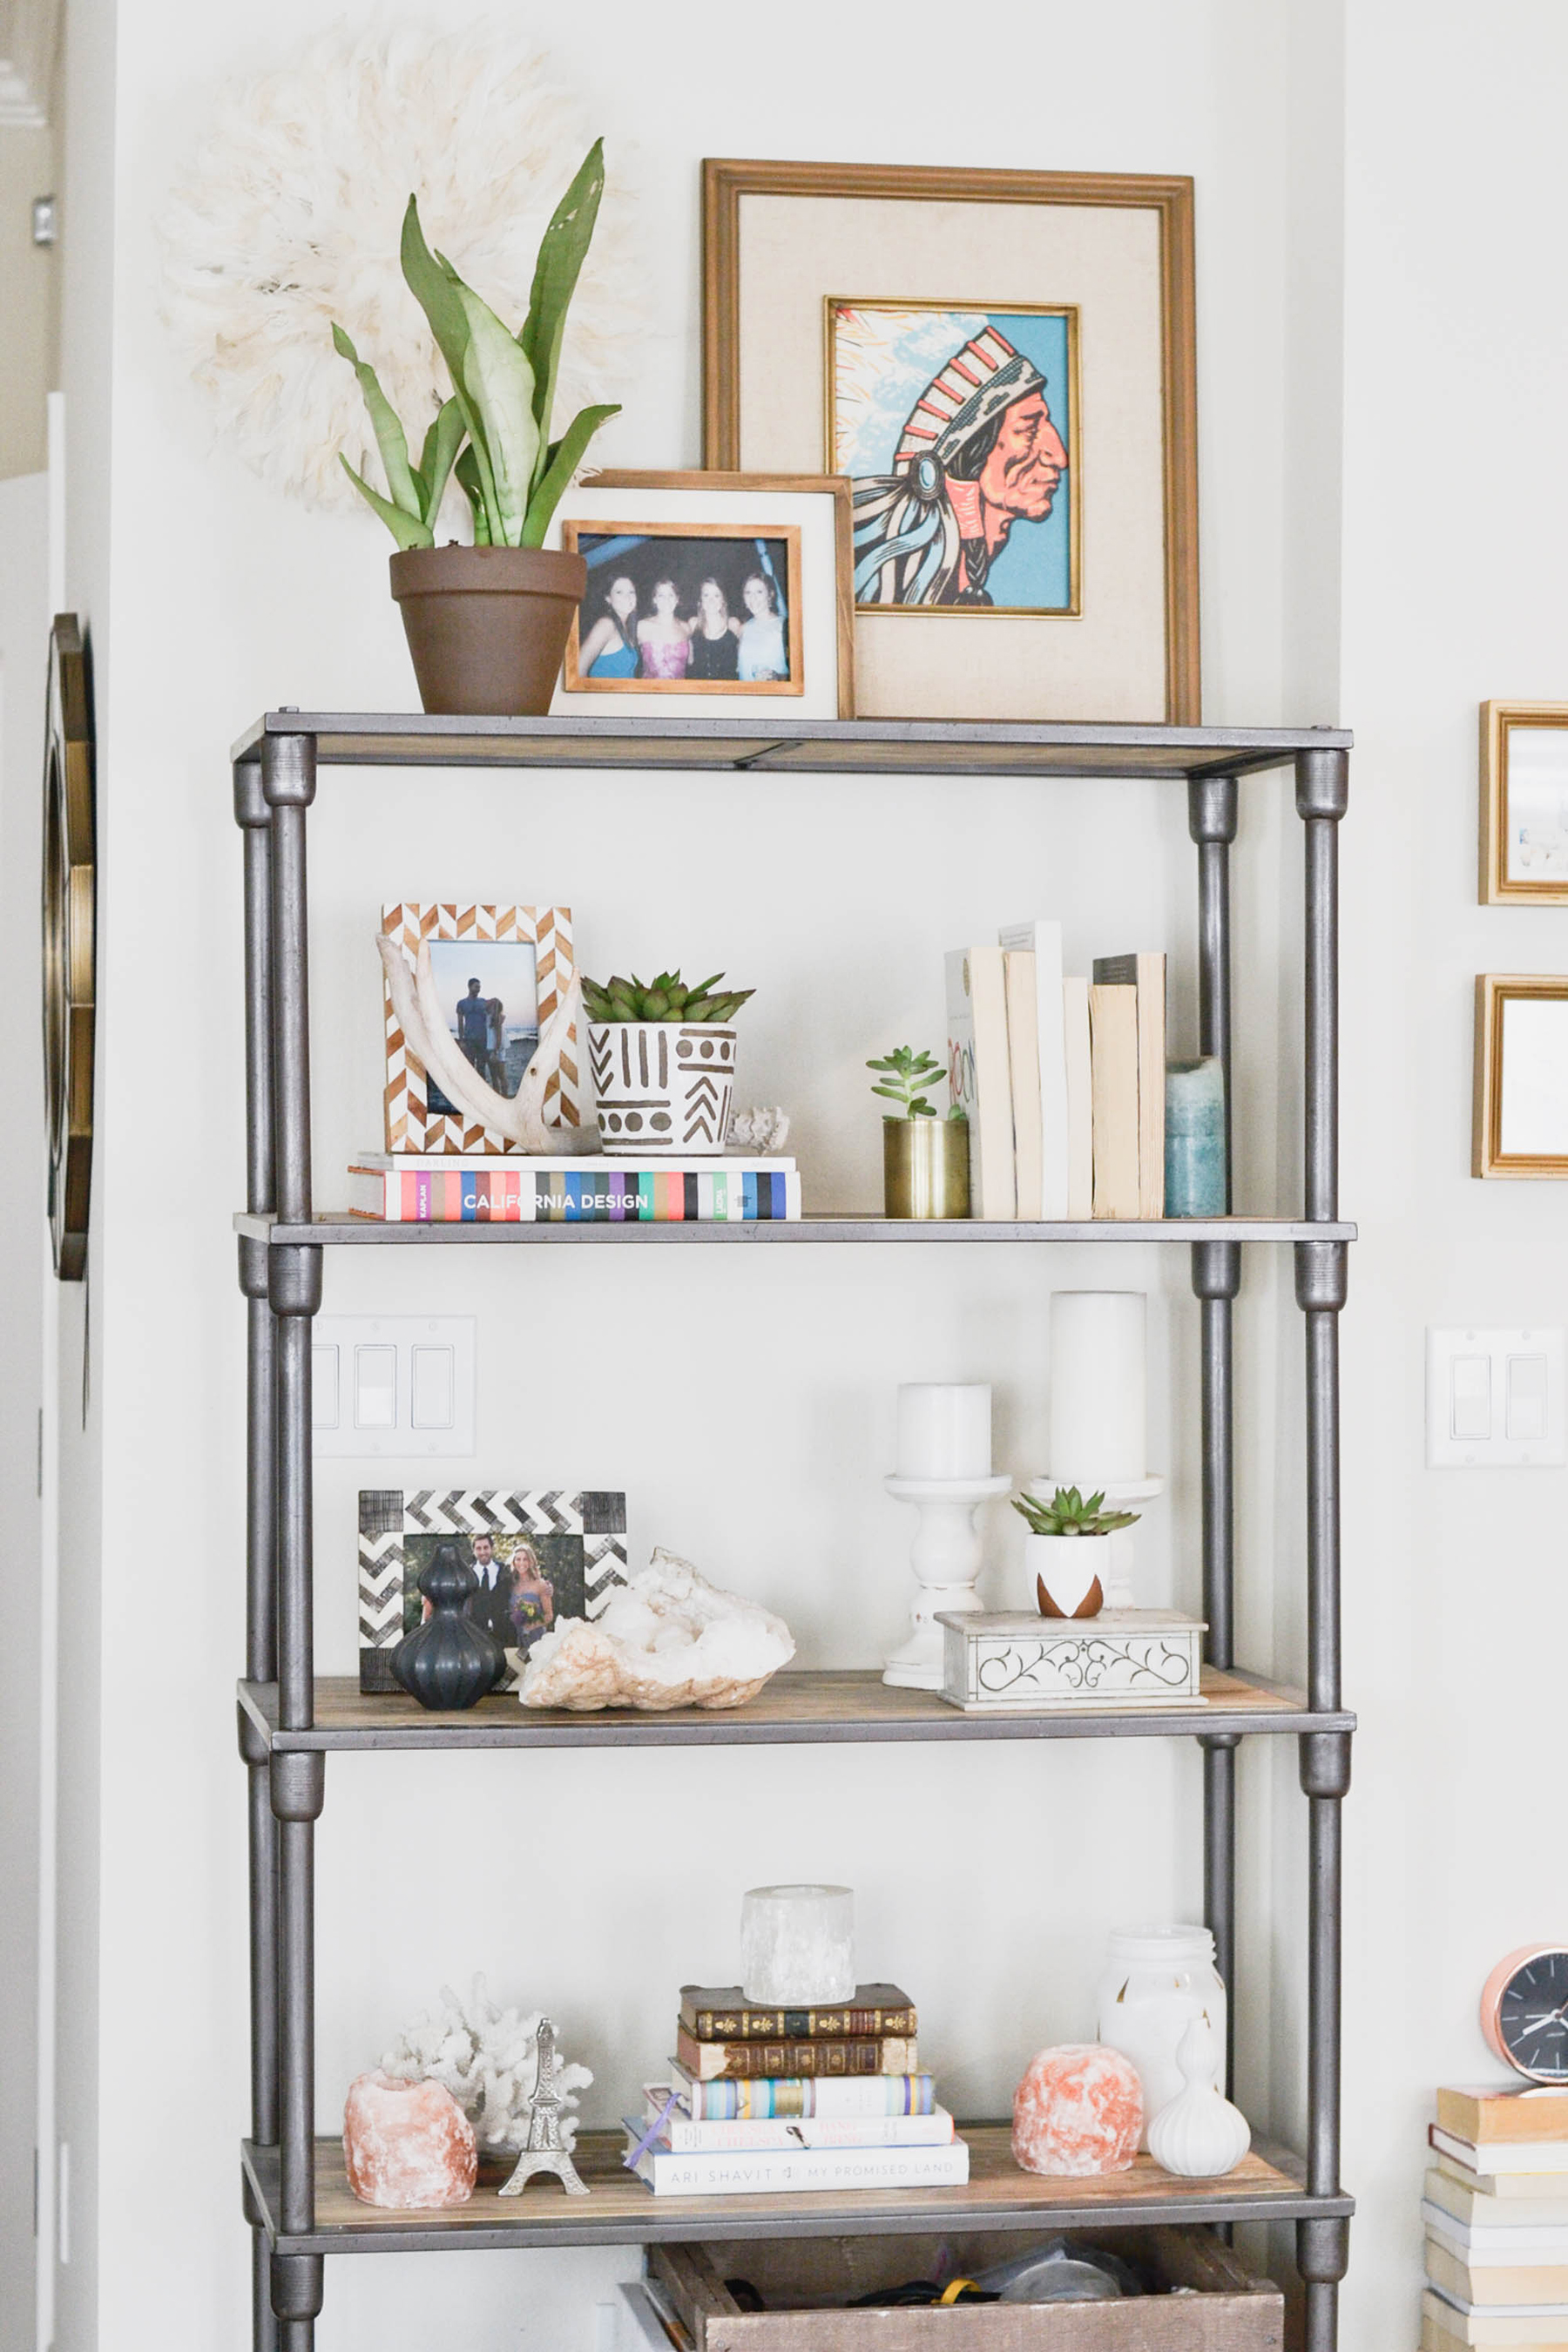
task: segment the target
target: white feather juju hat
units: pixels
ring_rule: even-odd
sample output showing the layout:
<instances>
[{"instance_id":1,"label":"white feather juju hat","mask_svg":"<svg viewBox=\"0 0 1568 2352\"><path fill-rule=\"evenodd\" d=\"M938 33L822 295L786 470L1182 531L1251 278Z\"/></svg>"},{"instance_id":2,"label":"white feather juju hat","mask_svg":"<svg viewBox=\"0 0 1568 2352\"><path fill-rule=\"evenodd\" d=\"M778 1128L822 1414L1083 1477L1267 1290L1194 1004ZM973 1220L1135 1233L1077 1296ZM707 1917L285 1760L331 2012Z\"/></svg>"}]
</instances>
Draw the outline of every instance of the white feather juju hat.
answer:
<instances>
[{"instance_id":1,"label":"white feather juju hat","mask_svg":"<svg viewBox=\"0 0 1568 2352\"><path fill-rule=\"evenodd\" d=\"M514 329L525 316L539 238L596 131L535 48L482 30L446 34L411 26L330 33L279 71L229 84L212 102L201 147L174 189L163 223L164 320L195 378L214 399L219 432L264 478L315 505L359 511L359 496L337 462L339 448L379 487L381 467L354 373L332 350L331 322L337 319L377 372L416 447L449 386L446 369L398 265L401 225L409 193L416 193L427 237ZM585 403L623 397L642 320L630 194L612 150L603 207L569 320L555 407L563 425Z\"/></svg>"}]
</instances>

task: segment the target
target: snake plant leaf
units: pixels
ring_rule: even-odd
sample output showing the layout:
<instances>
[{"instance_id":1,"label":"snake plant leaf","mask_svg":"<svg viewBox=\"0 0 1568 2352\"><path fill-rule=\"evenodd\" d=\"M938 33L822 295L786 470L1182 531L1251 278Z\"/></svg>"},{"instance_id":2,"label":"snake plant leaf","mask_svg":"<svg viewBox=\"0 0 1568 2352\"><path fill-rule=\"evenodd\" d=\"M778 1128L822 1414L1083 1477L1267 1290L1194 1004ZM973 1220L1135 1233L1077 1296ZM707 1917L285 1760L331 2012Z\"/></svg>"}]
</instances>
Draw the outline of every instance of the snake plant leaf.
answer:
<instances>
[{"instance_id":1,"label":"snake plant leaf","mask_svg":"<svg viewBox=\"0 0 1568 2352\"><path fill-rule=\"evenodd\" d=\"M469 501L473 518L476 545L492 544L483 482L480 476L475 446L470 442L463 448L454 466L455 476Z\"/></svg>"},{"instance_id":2,"label":"snake plant leaf","mask_svg":"<svg viewBox=\"0 0 1568 2352\"><path fill-rule=\"evenodd\" d=\"M527 317L517 340L534 373L533 413L542 443L548 443L555 385L567 313L594 232L605 183L603 139L596 140L550 220L539 248ZM525 540L524 544L540 544L538 540Z\"/></svg>"},{"instance_id":3,"label":"snake plant leaf","mask_svg":"<svg viewBox=\"0 0 1568 2352\"><path fill-rule=\"evenodd\" d=\"M409 513L372 488L340 451L340 462L373 509L387 526L402 549L429 547L434 544L432 529L419 515Z\"/></svg>"},{"instance_id":4,"label":"snake plant leaf","mask_svg":"<svg viewBox=\"0 0 1568 2352\"><path fill-rule=\"evenodd\" d=\"M455 395L444 404L426 433L417 473L424 485L424 501L421 511L433 530L447 486L465 430L460 407Z\"/></svg>"},{"instance_id":5,"label":"snake plant leaf","mask_svg":"<svg viewBox=\"0 0 1568 2352\"><path fill-rule=\"evenodd\" d=\"M455 287L470 331L463 362L462 385L478 428L471 436L481 462L488 459L495 493L491 530L500 543L514 547L522 543L522 531L541 437L532 412L533 373L521 347L481 298L459 280Z\"/></svg>"},{"instance_id":6,"label":"snake plant leaf","mask_svg":"<svg viewBox=\"0 0 1568 2352\"><path fill-rule=\"evenodd\" d=\"M618 403L584 408L560 440L551 446L546 466L541 474L528 505L520 544L529 547L541 547L556 508L580 462L590 438L606 420L621 410Z\"/></svg>"},{"instance_id":7,"label":"snake plant leaf","mask_svg":"<svg viewBox=\"0 0 1568 2352\"><path fill-rule=\"evenodd\" d=\"M493 477L467 389L464 370L469 337L469 325L458 290L462 282L449 262L431 252L425 238L415 195L411 194L404 219L400 252L404 278L425 313L451 376L459 414L475 457L470 474L477 467L488 517L486 541L498 539ZM475 494L464 481L471 500Z\"/></svg>"},{"instance_id":8,"label":"snake plant leaf","mask_svg":"<svg viewBox=\"0 0 1568 2352\"><path fill-rule=\"evenodd\" d=\"M334 350L353 367L371 420L394 502L406 514L423 520L424 510L411 468L405 435L402 425L380 384L374 367L359 359L353 341L339 324L332 322Z\"/></svg>"}]
</instances>

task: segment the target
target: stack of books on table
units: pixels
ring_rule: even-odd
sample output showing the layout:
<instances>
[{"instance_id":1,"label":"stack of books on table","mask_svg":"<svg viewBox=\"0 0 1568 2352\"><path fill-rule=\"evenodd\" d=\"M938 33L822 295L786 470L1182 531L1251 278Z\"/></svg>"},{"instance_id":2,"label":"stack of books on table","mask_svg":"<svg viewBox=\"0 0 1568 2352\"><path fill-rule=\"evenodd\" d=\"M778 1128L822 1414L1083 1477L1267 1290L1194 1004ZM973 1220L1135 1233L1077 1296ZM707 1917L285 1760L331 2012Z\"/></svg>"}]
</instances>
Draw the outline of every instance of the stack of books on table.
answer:
<instances>
[{"instance_id":1,"label":"stack of books on table","mask_svg":"<svg viewBox=\"0 0 1568 2352\"><path fill-rule=\"evenodd\" d=\"M1004 929L997 942L951 950L944 967L952 1100L970 1120L971 1216L991 1220L1161 1219L1164 1214L1166 1042L1164 953L1129 953L1094 960L1090 978L1064 976L1061 923L1040 919Z\"/></svg>"},{"instance_id":2,"label":"stack of books on table","mask_svg":"<svg viewBox=\"0 0 1568 2352\"><path fill-rule=\"evenodd\" d=\"M366 1152L350 1165L352 1214L388 1223L624 1223L800 1221L801 1181L792 1156L674 1157L643 1169L628 1159L596 1156L389 1154Z\"/></svg>"},{"instance_id":3,"label":"stack of books on table","mask_svg":"<svg viewBox=\"0 0 1568 2352\"><path fill-rule=\"evenodd\" d=\"M1568 2347L1568 2089L1537 2088L1522 2091L1447 2088L1437 2093L1437 2118L1428 2133L1436 2165L1426 2175L1424 2208L1427 2286L1423 2304L1422 2352L1460 2352L1460 2347L1508 2347L1508 2352L1535 2352L1537 2347Z\"/></svg>"},{"instance_id":4,"label":"stack of books on table","mask_svg":"<svg viewBox=\"0 0 1568 2352\"><path fill-rule=\"evenodd\" d=\"M968 2179L969 2149L935 2096L932 2076L920 2071L914 2004L894 1985L860 1985L849 2004L797 2011L747 2003L740 1988L684 1987L669 2079L646 2086L643 2116L626 2119L627 2165L658 2195L694 2196L963 2185Z\"/></svg>"}]
</instances>

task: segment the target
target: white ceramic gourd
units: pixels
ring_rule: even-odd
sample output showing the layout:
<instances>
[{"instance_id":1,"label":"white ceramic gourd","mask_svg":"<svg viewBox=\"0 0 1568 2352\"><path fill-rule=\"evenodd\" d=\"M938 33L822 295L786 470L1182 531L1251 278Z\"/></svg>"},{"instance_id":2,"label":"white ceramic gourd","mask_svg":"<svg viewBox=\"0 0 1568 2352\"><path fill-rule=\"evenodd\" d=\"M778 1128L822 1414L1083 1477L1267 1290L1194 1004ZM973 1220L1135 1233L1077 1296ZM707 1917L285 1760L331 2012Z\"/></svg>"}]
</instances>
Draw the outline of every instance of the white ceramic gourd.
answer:
<instances>
[{"instance_id":1,"label":"white ceramic gourd","mask_svg":"<svg viewBox=\"0 0 1568 2352\"><path fill-rule=\"evenodd\" d=\"M1148 2128L1148 2147L1154 2160L1166 2171L1181 2178L1215 2178L1234 2170L1250 2147L1250 2128L1243 2114L1219 2092L1215 2081L1219 2064L1217 2044L1208 2022L1200 2016L1189 2025L1175 2053L1185 2087L1160 2111Z\"/></svg>"}]
</instances>

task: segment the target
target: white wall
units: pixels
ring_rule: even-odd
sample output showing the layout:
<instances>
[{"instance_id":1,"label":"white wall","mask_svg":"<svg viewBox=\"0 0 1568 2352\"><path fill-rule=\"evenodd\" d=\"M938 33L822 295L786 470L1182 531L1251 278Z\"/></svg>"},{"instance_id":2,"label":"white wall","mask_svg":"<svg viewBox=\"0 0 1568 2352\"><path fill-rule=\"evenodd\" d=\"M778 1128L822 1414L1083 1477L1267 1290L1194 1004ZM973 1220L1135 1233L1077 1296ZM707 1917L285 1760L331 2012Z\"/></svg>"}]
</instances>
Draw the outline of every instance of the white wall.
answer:
<instances>
[{"instance_id":1,"label":"white wall","mask_svg":"<svg viewBox=\"0 0 1568 2352\"><path fill-rule=\"evenodd\" d=\"M1421 2120L1433 2080L1475 2067L1469 2004L1485 1961L1539 1922L1523 1842L1495 1835L1485 1771L1518 1736L1520 1675L1547 1738L1550 1655L1515 1662L1505 1628L1549 1612L1556 1478L1433 1484L1419 1468L1420 1326L1435 1317L1524 1314L1556 1200L1467 1183L1468 979L1474 968L1562 961L1564 918L1472 912L1473 704L1485 692L1552 693L1555 316L1541 296L1558 229L1550 111L1563 62L1554 11L1514 0L1485 37L1447 5L1427 11L1413 64L1407 9L1352 0L1342 103L1339 10L1227 0L1036 9L962 103L895 129L910 55L952 57L949 13L808 1L787 14L733 11L715 48L630 5L563 21L555 47L610 140L640 139L655 333L607 457L675 466L697 460L697 160L709 152L1190 172L1197 180L1206 709L1215 719L1332 719L1337 677L1364 745L1347 835L1347 1207L1367 1232L1346 1317L1349 1691L1369 1724L1353 1804L1346 2177L1373 2204L1345 2294L1347 2352L1378 2352L1415 2333ZM243 1800L228 1693L242 1654L243 1318L224 1210L242 1191L238 845L228 815L226 743L265 705L406 707L413 698L375 529L285 507L204 435L156 324L153 218L216 74L289 52L317 12L279 0L261 38L191 0L146 0L123 22L81 0L72 167L99 205L102 238L67 256L74 596L114 641L105 728L104 1150L95 1273L95 1420L73 1494L82 1562L102 1561L102 1688L82 1687L70 2048L83 2084L97 2028L100 2210L78 2205L86 2273L62 2290L61 2347L237 2342L247 2278L232 2152L246 2106ZM331 1772L321 1843L320 2114L437 1985L484 1969L496 1990L550 2002L609 2120L663 2053L675 1985L732 1962L736 1895L756 1877L819 1871L858 1885L866 1966L910 1981L954 2104L994 2113L1038 2042L1084 2032L1104 1930L1128 1914L1194 1910L1202 1894L1195 1756L1149 1747L666 1757L346 1760ZM1180 796L1127 785L662 784L657 814L635 780L434 779L331 774L312 827L319 1189L374 1129L379 1076L372 928L382 894L563 896L576 906L584 958L710 953L755 982L747 1092L793 1103L819 1202L873 1201L876 1129L859 1065L891 1036L939 1034L938 950L1037 905L1068 912L1074 956L1160 936L1172 947L1178 1020L1192 1024L1191 859ZM463 1475L626 1483L635 1528L785 1611L810 1662L869 1662L899 1618L908 1529L879 1492L897 1381L952 1374L996 1383L1001 1465L1038 1464L1047 1289L1106 1278L1102 1256L983 1254L544 1254L460 1264L363 1254L328 1266L328 1307L469 1309L481 1315L479 1458ZM591 2292L635 2254L333 2266L322 2352L429 2341L459 2294L473 2347L586 2344ZM1271 1269L1253 1268L1243 1304L1244 1625L1250 1654L1300 1654L1299 1538L1279 1507L1297 1489L1300 1328ZM1296 2106L1300 1811L1289 1749L1244 1759L1244 2098L1259 2122ZM1295 1202L1273 1065L1297 1044L1296 1000L1270 976L1298 887L1295 829L1273 783L1246 789L1239 898L1249 1206ZM1154 1451L1173 1488L1148 1528L1148 1596L1196 1600L1194 1312L1182 1266L1147 1254L1115 1273L1156 1293ZM353 1663L353 1465L322 1474L317 1546L321 1664ZM1352 262L1344 316L1350 529L1340 625L1341 227ZM1463 1660L1487 1671L1474 1755L1451 1743ZM1510 1610L1489 1609L1471 1562L1500 1524ZM112 411L88 336L112 316ZM1482 327L1455 299L1505 267ZM177 1138L178 1185L144 1144Z\"/></svg>"}]
</instances>

